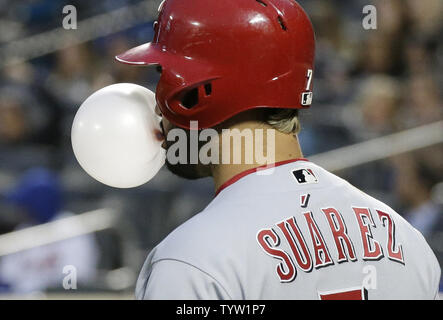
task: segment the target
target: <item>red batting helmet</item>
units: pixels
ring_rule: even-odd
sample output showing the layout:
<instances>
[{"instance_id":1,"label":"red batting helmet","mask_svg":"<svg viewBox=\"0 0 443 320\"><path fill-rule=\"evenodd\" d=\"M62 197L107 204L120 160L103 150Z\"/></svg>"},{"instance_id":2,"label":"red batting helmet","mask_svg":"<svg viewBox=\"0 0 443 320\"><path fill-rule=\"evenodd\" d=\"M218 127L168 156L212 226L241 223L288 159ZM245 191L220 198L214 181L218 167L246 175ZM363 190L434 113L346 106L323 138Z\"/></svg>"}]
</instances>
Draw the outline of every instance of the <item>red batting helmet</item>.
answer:
<instances>
[{"instance_id":1,"label":"red batting helmet","mask_svg":"<svg viewBox=\"0 0 443 320\"><path fill-rule=\"evenodd\" d=\"M164 117L179 127L190 129L190 120L198 121L199 129L211 127L243 111L254 108L289 108L293 109L309 107L312 99L312 76L315 47L315 41L312 25L307 15L297 2L293 0L166 0L160 5L158 21L154 23L155 35L153 41L134 48L116 57L119 62L137 65L161 65L162 73L156 91L157 103Z\"/></svg>"}]
</instances>

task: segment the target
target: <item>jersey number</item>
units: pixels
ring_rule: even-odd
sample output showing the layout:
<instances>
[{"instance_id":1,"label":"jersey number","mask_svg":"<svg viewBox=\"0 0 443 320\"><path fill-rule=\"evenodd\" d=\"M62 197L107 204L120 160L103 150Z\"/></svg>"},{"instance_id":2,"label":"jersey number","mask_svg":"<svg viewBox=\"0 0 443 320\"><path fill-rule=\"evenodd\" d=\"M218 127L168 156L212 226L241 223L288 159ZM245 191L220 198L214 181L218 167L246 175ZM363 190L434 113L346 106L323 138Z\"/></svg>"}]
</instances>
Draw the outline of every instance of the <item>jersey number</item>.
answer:
<instances>
[{"instance_id":1,"label":"jersey number","mask_svg":"<svg viewBox=\"0 0 443 320\"><path fill-rule=\"evenodd\" d=\"M301 105L305 106L309 106L312 104L312 100L313 94L311 90L310 91L313 73L313 70L308 68L306 76L307 80L306 88L305 89L306 91L302 93L301 104Z\"/></svg>"}]
</instances>

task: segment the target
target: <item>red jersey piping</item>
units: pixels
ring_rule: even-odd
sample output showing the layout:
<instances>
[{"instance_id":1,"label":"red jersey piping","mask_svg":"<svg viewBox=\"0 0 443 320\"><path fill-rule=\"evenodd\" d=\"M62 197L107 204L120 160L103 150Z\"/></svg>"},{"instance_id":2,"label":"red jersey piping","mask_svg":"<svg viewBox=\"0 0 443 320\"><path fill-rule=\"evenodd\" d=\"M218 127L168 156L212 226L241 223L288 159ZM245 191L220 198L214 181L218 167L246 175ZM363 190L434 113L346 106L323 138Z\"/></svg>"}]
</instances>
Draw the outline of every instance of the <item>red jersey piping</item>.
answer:
<instances>
[{"instance_id":1,"label":"red jersey piping","mask_svg":"<svg viewBox=\"0 0 443 320\"><path fill-rule=\"evenodd\" d=\"M233 184L237 181L246 176L250 174L258 171L262 169L266 169L271 167L275 167L279 166L298 161L308 161L309 163L309 160L305 158L296 158L298 159L293 159L281 161L271 164L267 164L257 167L246 170L237 174L228 180L219 187L216 192L215 195L216 196L224 189L229 186Z\"/></svg>"}]
</instances>

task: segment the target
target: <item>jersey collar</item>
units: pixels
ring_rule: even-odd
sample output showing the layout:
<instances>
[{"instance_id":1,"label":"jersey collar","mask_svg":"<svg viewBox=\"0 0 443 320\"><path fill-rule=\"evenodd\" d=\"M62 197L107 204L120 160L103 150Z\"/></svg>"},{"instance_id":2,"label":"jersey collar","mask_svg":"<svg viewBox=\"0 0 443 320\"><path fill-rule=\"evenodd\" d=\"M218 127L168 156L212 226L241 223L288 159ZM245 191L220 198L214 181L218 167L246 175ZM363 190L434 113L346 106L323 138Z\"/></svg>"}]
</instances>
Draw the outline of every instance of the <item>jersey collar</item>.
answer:
<instances>
[{"instance_id":1,"label":"jersey collar","mask_svg":"<svg viewBox=\"0 0 443 320\"><path fill-rule=\"evenodd\" d=\"M297 159L292 159L281 161L271 164L267 164L253 168L244 171L237 174L228 180L219 187L216 191L215 196L216 196L223 190L229 186L233 184L242 178L250 174L264 169L271 168L279 166L298 161L309 161L308 159L304 158L295 158Z\"/></svg>"}]
</instances>

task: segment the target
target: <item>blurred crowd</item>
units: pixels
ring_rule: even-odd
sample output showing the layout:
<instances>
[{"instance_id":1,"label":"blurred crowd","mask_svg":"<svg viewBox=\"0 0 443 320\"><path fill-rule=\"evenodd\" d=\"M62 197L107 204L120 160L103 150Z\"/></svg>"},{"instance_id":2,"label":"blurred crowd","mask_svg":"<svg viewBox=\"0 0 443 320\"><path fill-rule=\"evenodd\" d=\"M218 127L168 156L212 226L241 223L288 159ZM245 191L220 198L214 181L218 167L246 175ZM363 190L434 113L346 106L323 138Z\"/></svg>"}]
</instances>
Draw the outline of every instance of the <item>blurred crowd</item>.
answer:
<instances>
[{"instance_id":1,"label":"blurred crowd","mask_svg":"<svg viewBox=\"0 0 443 320\"><path fill-rule=\"evenodd\" d=\"M151 40L153 35L152 20L126 30L72 46L23 62L6 65L0 68L0 236L12 231L105 207L118 207L124 214L124 230L106 230L38 248L0 256L0 292L30 293L35 291L62 290L63 265L79 265L79 290L132 290L136 276L148 251L175 227L205 207L214 196L211 179L185 181L162 169L158 175L146 185L132 190L117 190L96 182L83 171L74 158L70 140L70 130L76 110L89 95L106 85L122 82L136 83L155 90L158 74L149 68L128 67L114 61L114 56L134 46ZM443 113L442 99L443 51L443 2L439 0L299 0L311 17L316 34L317 52L314 79L314 105L308 110L301 112L302 129L300 141L306 157L329 150L441 120ZM424 234L443 266L443 148L442 144L344 170L337 173L359 188L389 204ZM63 5L70 4L76 6L80 29L81 20L139 2L128 0L67 1L63 0L16 1L0 0L0 51L10 42L61 27ZM362 8L369 3L377 7L377 29L365 30L362 25ZM66 42L75 37L77 30L66 30ZM34 284L29 275L42 278ZM19 277L27 271L29 277Z\"/></svg>"}]
</instances>

